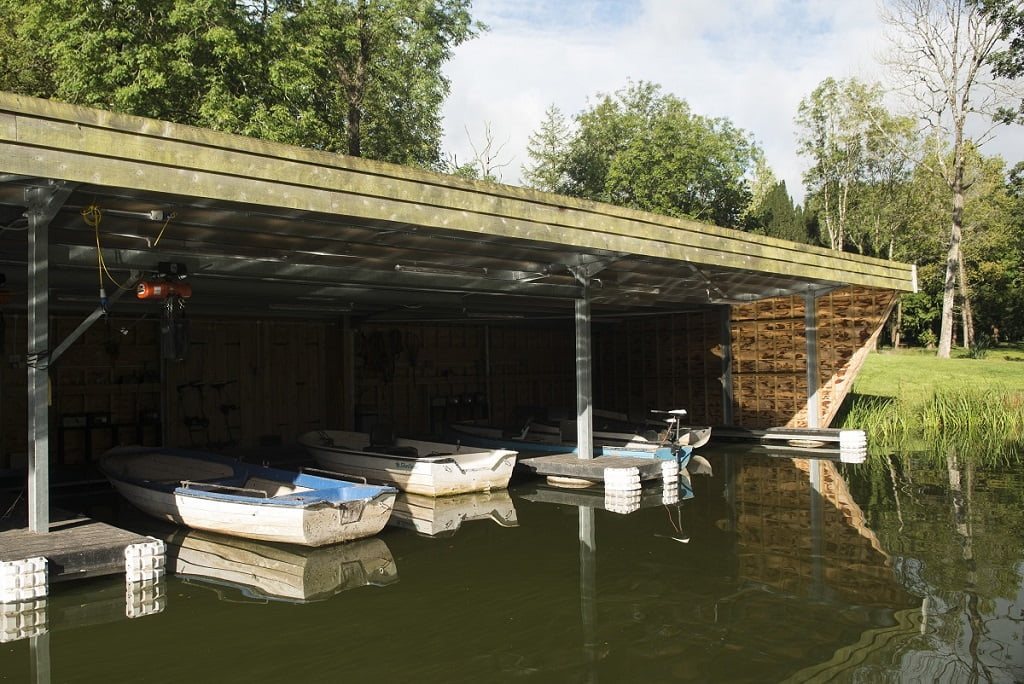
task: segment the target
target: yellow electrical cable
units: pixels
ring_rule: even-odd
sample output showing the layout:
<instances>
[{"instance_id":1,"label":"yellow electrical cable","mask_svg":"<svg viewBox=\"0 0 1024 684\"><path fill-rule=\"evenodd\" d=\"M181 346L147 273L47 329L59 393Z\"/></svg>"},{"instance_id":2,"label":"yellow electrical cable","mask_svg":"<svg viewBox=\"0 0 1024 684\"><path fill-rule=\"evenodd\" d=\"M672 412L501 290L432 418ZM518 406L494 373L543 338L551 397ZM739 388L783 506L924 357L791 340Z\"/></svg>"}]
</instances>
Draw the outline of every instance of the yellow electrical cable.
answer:
<instances>
[{"instance_id":1,"label":"yellow electrical cable","mask_svg":"<svg viewBox=\"0 0 1024 684\"><path fill-rule=\"evenodd\" d=\"M82 209L81 213L86 224L94 228L95 240L97 251L97 257L99 281L99 286L102 291L104 287L104 274L121 290L126 290L131 289L121 285L112 275L106 265L103 255L101 245L99 228L102 217L102 210L97 204L91 204Z\"/></svg>"}]
</instances>

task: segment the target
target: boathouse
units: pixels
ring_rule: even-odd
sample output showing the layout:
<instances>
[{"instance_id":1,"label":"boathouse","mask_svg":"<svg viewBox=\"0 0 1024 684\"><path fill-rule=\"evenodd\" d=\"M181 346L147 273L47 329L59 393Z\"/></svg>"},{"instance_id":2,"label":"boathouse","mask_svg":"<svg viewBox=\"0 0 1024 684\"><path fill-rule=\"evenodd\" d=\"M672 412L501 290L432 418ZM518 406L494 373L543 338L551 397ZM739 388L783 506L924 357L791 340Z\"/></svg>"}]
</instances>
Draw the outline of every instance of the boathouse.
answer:
<instances>
[{"instance_id":1,"label":"boathouse","mask_svg":"<svg viewBox=\"0 0 1024 684\"><path fill-rule=\"evenodd\" d=\"M147 443L218 449L292 443L303 431L323 427L365 428L385 419L406 433L435 434L446 421L475 419L512 426L527 408L578 417L580 444L588 445L592 407L634 415L656 408L686 408L695 423L742 427L828 426L900 293L915 289L915 272L910 266L597 203L0 92L0 385L0 469L28 467L34 479L33 526L45 531L45 493L49 466L85 466L112 444Z\"/></svg>"}]
</instances>

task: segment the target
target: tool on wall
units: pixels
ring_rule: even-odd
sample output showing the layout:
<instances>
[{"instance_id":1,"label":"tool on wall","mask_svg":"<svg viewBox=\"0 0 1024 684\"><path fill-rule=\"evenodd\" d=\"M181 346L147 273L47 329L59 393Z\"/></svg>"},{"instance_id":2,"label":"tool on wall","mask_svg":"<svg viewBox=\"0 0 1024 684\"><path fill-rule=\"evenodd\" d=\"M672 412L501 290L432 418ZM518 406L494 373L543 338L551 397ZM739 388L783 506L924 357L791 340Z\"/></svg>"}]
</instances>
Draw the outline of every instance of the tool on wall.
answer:
<instances>
[{"instance_id":1,"label":"tool on wall","mask_svg":"<svg viewBox=\"0 0 1024 684\"><path fill-rule=\"evenodd\" d=\"M224 427L226 434L226 441L218 443L210 446L222 447L235 446L237 442L234 437L230 418L231 414L240 410L240 408L237 404L231 403L227 395L226 388L238 380L226 380L224 381L212 382L208 384L217 392L218 408L223 417ZM238 429L241 426L233 426Z\"/></svg>"},{"instance_id":2,"label":"tool on wall","mask_svg":"<svg viewBox=\"0 0 1024 684\"><path fill-rule=\"evenodd\" d=\"M195 437L196 432L205 433L204 445L208 445L210 441L209 428L210 422L205 412L205 401L204 382L195 381L177 385L177 391L182 421L188 430L190 445L194 447L200 446ZM193 403L188 396L194 392L198 400L195 413L190 413L187 406Z\"/></svg>"}]
</instances>

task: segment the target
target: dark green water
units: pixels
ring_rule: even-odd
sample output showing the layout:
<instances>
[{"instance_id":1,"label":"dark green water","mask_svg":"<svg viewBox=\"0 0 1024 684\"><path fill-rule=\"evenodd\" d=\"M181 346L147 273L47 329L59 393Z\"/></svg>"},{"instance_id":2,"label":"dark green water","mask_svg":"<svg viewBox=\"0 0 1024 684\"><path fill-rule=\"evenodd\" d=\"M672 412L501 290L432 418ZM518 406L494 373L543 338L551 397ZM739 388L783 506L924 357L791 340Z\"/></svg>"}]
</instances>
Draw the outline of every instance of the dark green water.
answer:
<instances>
[{"instance_id":1,"label":"dark green water","mask_svg":"<svg viewBox=\"0 0 1024 684\"><path fill-rule=\"evenodd\" d=\"M0 682L393 682L785 682L1024 681L1024 469L1017 465L986 469L905 459L853 466L775 458L740 452L707 452L716 475L693 478L694 497L675 503L657 487L630 501L606 500L603 490L561 490L536 481L517 482L508 493L433 502L414 499L420 530L390 525L378 538L310 552L158 530L110 494L83 503L95 515L144 532L167 534L175 569L215 565L219 583L178 573L147 589L151 603L128 603L122 577L55 584L47 601L19 617L8 616L0 648ZM242 591L228 581L248 578L249 588ZM809 474L812 464L822 464L821 476Z\"/></svg>"}]
</instances>

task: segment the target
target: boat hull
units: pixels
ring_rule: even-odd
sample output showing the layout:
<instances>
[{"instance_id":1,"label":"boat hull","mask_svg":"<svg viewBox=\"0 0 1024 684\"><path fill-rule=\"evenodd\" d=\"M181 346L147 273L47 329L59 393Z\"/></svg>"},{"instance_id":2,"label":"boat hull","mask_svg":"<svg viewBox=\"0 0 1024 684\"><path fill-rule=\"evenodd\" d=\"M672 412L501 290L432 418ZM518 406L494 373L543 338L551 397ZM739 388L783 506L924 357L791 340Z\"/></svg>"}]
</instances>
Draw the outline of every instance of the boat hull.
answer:
<instances>
[{"instance_id":1,"label":"boat hull","mask_svg":"<svg viewBox=\"0 0 1024 684\"><path fill-rule=\"evenodd\" d=\"M392 485L405 492L427 496L444 496L506 488L514 470L517 452L506 449L473 449L451 444L397 438L395 446L416 449L419 456L411 457L364 450L369 446L369 436L362 432L328 431L313 431L304 435L299 440L321 467L344 476L361 477L370 482Z\"/></svg>"},{"instance_id":2,"label":"boat hull","mask_svg":"<svg viewBox=\"0 0 1024 684\"><path fill-rule=\"evenodd\" d=\"M117 491L128 501L147 514L191 528L257 540L311 546L321 546L371 536L383 529L392 513L397 492L391 488L375 488L350 482L231 462L221 457L177 450L135 449L117 449L104 455L99 466Z\"/></svg>"}]
</instances>

